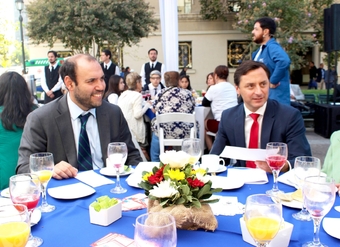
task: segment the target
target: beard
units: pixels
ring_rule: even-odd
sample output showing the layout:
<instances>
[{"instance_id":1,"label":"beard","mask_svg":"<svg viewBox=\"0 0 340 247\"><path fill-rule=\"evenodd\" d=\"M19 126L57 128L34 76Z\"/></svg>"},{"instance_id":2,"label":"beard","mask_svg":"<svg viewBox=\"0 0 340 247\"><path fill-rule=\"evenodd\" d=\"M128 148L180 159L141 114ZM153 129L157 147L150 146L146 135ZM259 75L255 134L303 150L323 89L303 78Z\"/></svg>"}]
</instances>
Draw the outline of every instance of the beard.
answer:
<instances>
[{"instance_id":1,"label":"beard","mask_svg":"<svg viewBox=\"0 0 340 247\"><path fill-rule=\"evenodd\" d=\"M253 36L253 41L257 44L261 44L263 41L263 35L259 36Z\"/></svg>"},{"instance_id":2,"label":"beard","mask_svg":"<svg viewBox=\"0 0 340 247\"><path fill-rule=\"evenodd\" d=\"M96 108L102 105L102 100L96 99L97 98L92 98L92 94L89 96L87 95L83 92L78 89L74 91L74 97L77 103L76 104L81 108L84 110L88 110L92 108ZM94 92L97 93L99 92ZM103 95L103 92L102 93Z\"/></svg>"}]
</instances>

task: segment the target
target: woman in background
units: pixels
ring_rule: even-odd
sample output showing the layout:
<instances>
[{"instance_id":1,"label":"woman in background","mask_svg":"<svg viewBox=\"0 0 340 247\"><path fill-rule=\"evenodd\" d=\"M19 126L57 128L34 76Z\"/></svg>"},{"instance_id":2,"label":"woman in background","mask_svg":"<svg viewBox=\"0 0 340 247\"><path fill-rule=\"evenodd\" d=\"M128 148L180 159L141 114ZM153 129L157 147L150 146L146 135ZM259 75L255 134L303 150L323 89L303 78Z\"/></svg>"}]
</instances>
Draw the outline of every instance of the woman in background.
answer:
<instances>
[{"instance_id":1,"label":"woman in background","mask_svg":"<svg viewBox=\"0 0 340 247\"><path fill-rule=\"evenodd\" d=\"M126 83L125 85L123 77L116 75L112 75L109 80L109 87L107 92L105 93L104 98L105 99L109 101L111 103L117 105L119 96L120 96L123 91L125 91Z\"/></svg>"},{"instance_id":2,"label":"woman in background","mask_svg":"<svg viewBox=\"0 0 340 247\"><path fill-rule=\"evenodd\" d=\"M192 89L189 76L185 75L181 75L183 76L180 76L179 83L179 87L185 89L190 90L188 91L193 91L193 89Z\"/></svg>"},{"instance_id":3,"label":"woman in background","mask_svg":"<svg viewBox=\"0 0 340 247\"><path fill-rule=\"evenodd\" d=\"M9 182L9 178L15 174L18 158L18 150L27 115L36 108L38 107L33 104L33 97L32 97L25 80L21 75L15 72L6 72L0 76L0 191L8 186Z\"/></svg>"},{"instance_id":4,"label":"woman in background","mask_svg":"<svg viewBox=\"0 0 340 247\"><path fill-rule=\"evenodd\" d=\"M215 85L215 82L213 74L215 73L212 72L208 74L206 78L207 89L205 90L208 90L210 86Z\"/></svg>"}]
</instances>

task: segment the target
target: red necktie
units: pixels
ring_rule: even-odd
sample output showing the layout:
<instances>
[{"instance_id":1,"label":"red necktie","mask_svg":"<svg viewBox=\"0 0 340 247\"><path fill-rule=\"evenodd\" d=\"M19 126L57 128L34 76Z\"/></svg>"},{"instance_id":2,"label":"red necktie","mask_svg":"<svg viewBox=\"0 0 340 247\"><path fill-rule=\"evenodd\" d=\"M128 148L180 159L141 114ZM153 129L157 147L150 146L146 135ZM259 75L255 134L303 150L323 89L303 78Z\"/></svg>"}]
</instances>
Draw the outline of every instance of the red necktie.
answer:
<instances>
[{"instance_id":1,"label":"red necktie","mask_svg":"<svg viewBox=\"0 0 340 247\"><path fill-rule=\"evenodd\" d=\"M250 116L253 120L253 123L251 127L250 134L249 144L248 148L258 148L259 132L259 125L257 120L260 115L256 113L251 113ZM254 161L247 161L246 163L246 167L255 168L256 168L256 165Z\"/></svg>"}]
</instances>

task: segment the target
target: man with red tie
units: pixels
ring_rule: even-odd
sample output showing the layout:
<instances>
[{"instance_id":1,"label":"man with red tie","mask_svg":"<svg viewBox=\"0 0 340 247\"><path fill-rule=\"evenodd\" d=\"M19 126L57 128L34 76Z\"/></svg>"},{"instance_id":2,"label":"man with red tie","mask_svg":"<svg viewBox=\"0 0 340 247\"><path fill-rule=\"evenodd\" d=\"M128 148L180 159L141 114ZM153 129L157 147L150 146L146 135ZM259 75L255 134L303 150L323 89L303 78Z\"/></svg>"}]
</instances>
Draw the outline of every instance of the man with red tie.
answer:
<instances>
[{"instance_id":1,"label":"man with red tie","mask_svg":"<svg viewBox=\"0 0 340 247\"><path fill-rule=\"evenodd\" d=\"M299 156L311 155L310 146L305 135L305 129L303 119L300 112L292 107L281 104L274 100L268 99L270 73L267 67L263 63L252 61L245 61L239 66L234 75L234 81L238 95L242 98L242 103L236 106L223 111L217 135L210 154L221 154L226 145L241 147L265 149L268 142L285 142L288 146L288 159L293 167L294 159ZM258 167L268 172L272 172L265 161L258 161L254 162L238 161L236 166ZM281 171L286 171L290 168L287 162Z\"/></svg>"}]
</instances>

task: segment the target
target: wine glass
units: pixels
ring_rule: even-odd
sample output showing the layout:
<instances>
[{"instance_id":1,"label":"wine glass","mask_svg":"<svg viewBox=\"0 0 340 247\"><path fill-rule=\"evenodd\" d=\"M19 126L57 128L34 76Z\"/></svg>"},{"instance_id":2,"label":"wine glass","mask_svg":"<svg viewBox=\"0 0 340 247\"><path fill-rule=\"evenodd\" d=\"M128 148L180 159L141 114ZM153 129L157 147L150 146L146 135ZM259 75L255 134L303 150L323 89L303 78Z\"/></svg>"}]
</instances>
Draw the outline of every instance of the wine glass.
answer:
<instances>
[{"instance_id":1,"label":"wine glass","mask_svg":"<svg viewBox=\"0 0 340 247\"><path fill-rule=\"evenodd\" d=\"M39 201L41 192L41 184L39 178L36 174L24 173L25 174L20 174L10 177L10 185L9 185L11 201L15 204L22 204L26 206L28 210L30 219L33 211L36 207ZM42 238L37 237L33 237L31 233L29 239L27 246L40 246L43 242Z\"/></svg>"},{"instance_id":2,"label":"wine glass","mask_svg":"<svg viewBox=\"0 0 340 247\"><path fill-rule=\"evenodd\" d=\"M273 175L273 186L271 190L266 191L266 194L273 196L277 195L277 193L281 192L278 188L278 184L277 179L280 171L285 164L287 159L287 155L288 151L287 144L279 142L271 142L266 144L266 161L268 165L272 171Z\"/></svg>"},{"instance_id":3,"label":"wine glass","mask_svg":"<svg viewBox=\"0 0 340 247\"><path fill-rule=\"evenodd\" d=\"M183 151L189 155L190 155L190 159L189 162L191 166L194 166L198 161L201 155L200 140L201 139L193 138L187 138L183 140L182 145L182 151Z\"/></svg>"},{"instance_id":4,"label":"wine glass","mask_svg":"<svg viewBox=\"0 0 340 247\"><path fill-rule=\"evenodd\" d=\"M302 247L327 247L321 243L319 238L319 234L321 222L323 218L330 210L333 207L335 199L336 189L334 181L332 178L324 176L311 176L305 178L303 188L304 202L305 206L313 219L314 227L314 234L313 241L305 243Z\"/></svg>"},{"instance_id":5,"label":"wine glass","mask_svg":"<svg viewBox=\"0 0 340 247\"><path fill-rule=\"evenodd\" d=\"M42 191L42 201L40 209L41 209L41 212L50 212L54 210L55 210L55 206L51 205L48 204L46 198L46 187L52 176L54 168L54 164L53 153L44 152L40 153L30 154L30 167L31 173L38 175L39 179L41 183Z\"/></svg>"},{"instance_id":6,"label":"wine glass","mask_svg":"<svg viewBox=\"0 0 340 247\"><path fill-rule=\"evenodd\" d=\"M272 197L266 194L256 194L247 197L245 209L244 218L248 231L256 243L257 247L263 247L267 246L270 242L276 235L278 233L281 226L282 218L282 206L280 202L276 197Z\"/></svg>"},{"instance_id":7,"label":"wine glass","mask_svg":"<svg viewBox=\"0 0 340 247\"><path fill-rule=\"evenodd\" d=\"M124 193L128 190L120 186L120 174L124 169L124 165L126 161L128 152L126 144L123 142L114 142L108 144L108 159L115 169L117 178L115 188L111 189L110 192L119 194L120 193Z\"/></svg>"},{"instance_id":8,"label":"wine glass","mask_svg":"<svg viewBox=\"0 0 340 247\"><path fill-rule=\"evenodd\" d=\"M295 159L294 168L294 173L296 180L296 184L298 188L298 189L302 189L303 185L304 179L309 176L319 176L320 174L321 166L320 159L316 158L317 157L305 156L300 156ZM309 221L313 219L306 209L306 208L303 202L302 205L302 210L299 212L292 215L295 219L303 221Z\"/></svg>"},{"instance_id":9,"label":"wine glass","mask_svg":"<svg viewBox=\"0 0 340 247\"><path fill-rule=\"evenodd\" d=\"M26 206L21 204L12 204L8 205L0 205L0 246L13 247L24 247L27 243L29 238L30 232L30 223L29 214Z\"/></svg>"},{"instance_id":10,"label":"wine glass","mask_svg":"<svg viewBox=\"0 0 340 247\"><path fill-rule=\"evenodd\" d=\"M136 247L162 246L163 247L177 247L177 236L175 219L172 215L165 213L156 212L154 213L148 213L138 216L136 220L134 238L135 243Z\"/></svg>"}]
</instances>

